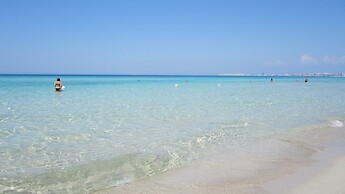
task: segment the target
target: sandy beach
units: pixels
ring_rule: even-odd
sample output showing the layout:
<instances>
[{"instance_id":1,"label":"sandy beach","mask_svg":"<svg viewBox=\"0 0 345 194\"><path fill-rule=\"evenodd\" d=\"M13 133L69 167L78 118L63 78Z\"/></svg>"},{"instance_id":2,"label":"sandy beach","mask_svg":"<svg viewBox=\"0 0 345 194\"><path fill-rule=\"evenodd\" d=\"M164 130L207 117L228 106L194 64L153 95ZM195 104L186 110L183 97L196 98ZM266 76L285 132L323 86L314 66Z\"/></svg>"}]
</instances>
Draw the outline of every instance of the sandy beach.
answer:
<instances>
[{"instance_id":1,"label":"sandy beach","mask_svg":"<svg viewBox=\"0 0 345 194\"><path fill-rule=\"evenodd\" d=\"M296 194L309 193L319 194L326 193L341 194L345 193L344 183L345 181L345 158L344 156L342 157L337 159L329 164L329 165L316 175L310 178L306 181L301 184L297 185L297 187L293 189L292 189L290 193Z\"/></svg>"},{"instance_id":2,"label":"sandy beach","mask_svg":"<svg viewBox=\"0 0 345 194\"><path fill-rule=\"evenodd\" d=\"M288 178L285 177L272 182L270 186L269 193L278 193L301 194L309 193L318 194L322 194L326 193L335 194L341 194L345 193L344 180L345 182L345 169L344 165L345 161L345 156L336 159L328 162L327 166L320 167L316 164L315 166L309 167L305 169L302 169L293 174L288 176ZM315 171L311 171L312 168ZM302 182L298 182L299 179ZM285 184L285 186L281 185ZM290 188L286 187L290 186Z\"/></svg>"},{"instance_id":3,"label":"sandy beach","mask_svg":"<svg viewBox=\"0 0 345 194\"><path fill-rule=\"evenodd\" d=\"M229 155L224 154L218 154L204 158L193 164L182 168L162 173L143 180L100 191L95 193L245 193L332 193L336 194L345 193L345 186L342 184L345 180L345 151L343 148L345 144L344 137L344 127L340 127L336 129L326 130L310 133L310 131L301 133L297 136L289 137L283 139L276 137L260 143L250 148L246 148L246 155L242 155L241 149ZM273 144L277 149L272 149Z\"/></svg>"}]
</instances>

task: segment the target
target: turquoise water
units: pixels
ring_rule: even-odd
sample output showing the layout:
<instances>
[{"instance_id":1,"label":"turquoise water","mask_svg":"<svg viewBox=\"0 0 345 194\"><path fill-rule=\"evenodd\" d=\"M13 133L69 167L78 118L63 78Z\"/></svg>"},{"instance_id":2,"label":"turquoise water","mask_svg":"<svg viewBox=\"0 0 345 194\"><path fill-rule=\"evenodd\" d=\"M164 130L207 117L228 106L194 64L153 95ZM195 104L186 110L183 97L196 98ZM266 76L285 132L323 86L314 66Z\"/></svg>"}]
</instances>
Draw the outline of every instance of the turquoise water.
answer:
<instances>
[{"instance_id":1,"label":"turquoise water","mask_svg":"<svg viewBox=\"0 0 345 194\"><path fill-rule=\"evenodd\" d=\"M6 191L56 193L66 192L73 193L87 193L104 188L138 180L167 170L176 168L197 159L200 155L222 149L232 150L240 146L245 146L272 135L290 133L302 126L336 124L345 119L345 78L333 77L310 77L308 83L303 83L304 77L274 77L274 81L270 83L270 77L146 76L60 76L61 80L66 87L63 92L55 92L53 86L56 76L0 76L0 192Z\"/></svg>"}]
</instances>

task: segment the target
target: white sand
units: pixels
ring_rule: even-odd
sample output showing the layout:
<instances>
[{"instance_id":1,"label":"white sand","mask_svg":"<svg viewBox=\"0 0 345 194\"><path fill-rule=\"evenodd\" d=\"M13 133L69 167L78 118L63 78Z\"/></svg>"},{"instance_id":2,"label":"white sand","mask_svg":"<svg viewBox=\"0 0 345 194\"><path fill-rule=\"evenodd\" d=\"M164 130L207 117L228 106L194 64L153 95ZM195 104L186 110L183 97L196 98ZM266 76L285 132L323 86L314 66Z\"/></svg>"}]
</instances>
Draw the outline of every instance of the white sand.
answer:
<instances>
[{"instance_id":1,"label":"white sand","mask_svg":"<svg viewBox=\"0 0 345 194\"><path fill-rule=\"evenodd\" d=\"M294 188L289 192L292 194L304 194L308 193L319 194L345 194L345 157L342 157L331 163L331 165L326 168L319 173L315 176L311 177L310 179L305 182L302 183L295 188Z\"/></svg>"},{"instance_id":2,"label":"white sand","mask_svg":"<svg viewBox=\"0 0 345 194\"><path fill-rule=\"evenodd\" d=\"M277 179L267 182L262 186L270 193L302 194L308 193L317 194L321 193L334 194L345 194L345 144L344 140L329 143L323 152L319 152L312 157L317 161L310 165L305 167L296 169L294 173L287 174Z\"/></svg>"},{"instance_id":3,"label":"white sand","mask_svg":"<svg viewBox=\"0 0 345 194\"><path fill-rule=\"evenodd\" d=\"M162 173L146 179L97 192L98 193L210 193L231 193L242 194L253 193L260 194L291 193L316 194L320 193L335 194L345 194L345 151L344 130L339 130L338 141L333 138L326 143L319 140L329 139L325 134L319 134L308 137L304 136L277 138L270 139L260 143L251 148L236 152L217 154L207 158L202 159L193 164L177 169Z\"/></svg>"},{"instance_id":4,"label":"white sand","mask_svg":"<svg viewBox=\"0 0 345 194\"><path fill-rule=\"evenodd\" d=\"M280 187L282 182L282 184L286 183L286 186L291 185L291 180L298 180L305 175L303 171L298 171L290 176L291 179L286 182L283 178L281 181L278 177L278 182L283 181L279 184L275 181L273 187L274 189L268 189L261 186L267 179L258 177L245 178L246 176L237 175L237 179L232 179L234 176L227 176L229 168L221 170L224 166L211 167L206 170L201 166L196 166L192 168L186 169L173 173L169 173L159 178L149 179L133 184L129 184L103 191L102 193L255 193L259 194L270 193L313 194L345 194L345 156L344 156L330 163L330 165L323 169L318 173L308 178L304 181L300 182L293 181L293 187L289 189L285 187ZM233 173L240 173L241 170L233 170ZM268 176L266 173L265 177L269 179L275 175ZM258 169L253 168L253 172Z\"/></svg>"}]
</instances>

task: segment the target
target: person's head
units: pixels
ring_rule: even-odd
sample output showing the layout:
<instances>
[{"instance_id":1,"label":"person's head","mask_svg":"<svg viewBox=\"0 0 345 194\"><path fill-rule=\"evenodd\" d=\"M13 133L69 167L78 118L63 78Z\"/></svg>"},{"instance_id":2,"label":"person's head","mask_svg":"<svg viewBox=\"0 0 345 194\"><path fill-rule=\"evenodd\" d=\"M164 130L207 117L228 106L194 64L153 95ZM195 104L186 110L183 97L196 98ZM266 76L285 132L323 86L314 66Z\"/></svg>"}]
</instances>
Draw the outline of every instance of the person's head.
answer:
<instances>
[{"instance_id":1,"label":"person's head","mask_svg":"<svg viewBox=\"0 0 345 194\"><path fill-rule=\"evenodd\" d=\"M60 81L60 78L57 78L57 81Z\"/></svg>"}]
</instances>

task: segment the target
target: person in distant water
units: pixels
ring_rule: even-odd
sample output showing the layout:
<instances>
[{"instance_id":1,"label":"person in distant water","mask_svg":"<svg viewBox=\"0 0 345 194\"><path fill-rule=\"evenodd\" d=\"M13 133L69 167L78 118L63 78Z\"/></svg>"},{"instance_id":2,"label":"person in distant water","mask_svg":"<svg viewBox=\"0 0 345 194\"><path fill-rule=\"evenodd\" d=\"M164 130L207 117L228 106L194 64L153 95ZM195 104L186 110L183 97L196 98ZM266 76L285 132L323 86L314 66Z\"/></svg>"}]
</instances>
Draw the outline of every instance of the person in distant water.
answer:
<instances>
[{"instance_id":1,"label":"person in distant water","mask_svg":"<svg viewBox=\"0 0 345 194\"><path fill-rule=\"evenodd\" d=\"M307 82L308 82L308 78L306 76L304 81Z\"/></svg>"},{"instance_id":2,"label":"person in distant water","mask_svg":"<svg viewBox=\"0 0 345 194\"><path fill-rule=\"evenodd\" d=\"M63 85L61 81L60 82L60 78L56 78L58 79L54 82L55 91L60 92Z\"/></svg>"},{"instance_id":3,"label":"person in distant water","mask_svg":"<svg viewBox=\"0 0 345 194\"><path fill-rule=\"evenodd\" d=\"M273 82L273 78L271 78L270 81Z\"/></svg>"}]
</instances>

